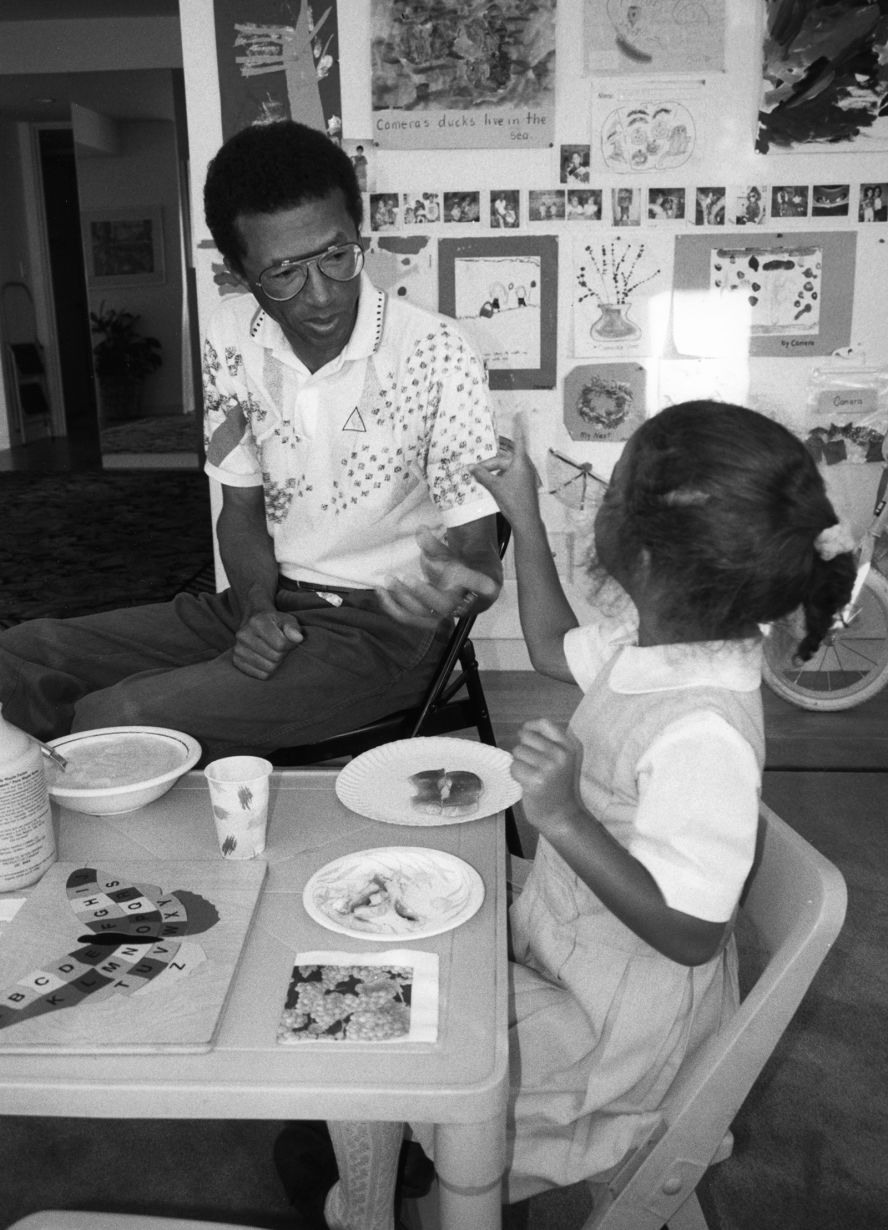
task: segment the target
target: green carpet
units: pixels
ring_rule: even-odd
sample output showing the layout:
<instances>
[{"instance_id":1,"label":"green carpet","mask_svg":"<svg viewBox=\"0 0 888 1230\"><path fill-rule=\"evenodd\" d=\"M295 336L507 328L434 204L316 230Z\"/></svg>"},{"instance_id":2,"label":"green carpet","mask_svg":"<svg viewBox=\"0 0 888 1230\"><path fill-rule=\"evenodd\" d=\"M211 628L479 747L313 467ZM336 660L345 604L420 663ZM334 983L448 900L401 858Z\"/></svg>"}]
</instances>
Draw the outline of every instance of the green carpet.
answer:
<instances>
[{"instance_id":1,"label":"green carpet","mask_svg":"<svg viewBox=\"0 0 888 1230\"><path fill-rule=\"evenodd\" d=\"M44 615L69 616L166 599L192 584L204 589L212 586L212 536L208 480L199 470L137 470L100 472L0 473L0 627Z\"/></svg>"}]
</instances>

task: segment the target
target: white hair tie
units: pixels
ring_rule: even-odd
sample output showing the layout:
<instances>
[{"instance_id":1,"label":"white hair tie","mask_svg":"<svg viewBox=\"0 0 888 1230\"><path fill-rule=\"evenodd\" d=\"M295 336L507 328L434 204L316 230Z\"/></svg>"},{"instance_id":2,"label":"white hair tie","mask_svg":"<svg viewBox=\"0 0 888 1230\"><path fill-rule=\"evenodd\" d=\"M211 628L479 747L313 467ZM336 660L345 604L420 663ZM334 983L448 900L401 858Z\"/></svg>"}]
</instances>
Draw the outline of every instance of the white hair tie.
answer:
<instances>
[{"instance_id":1,"label":"white hair tie","mask_svg":"<svg viewBox=\"0 0 888 1230\"><path fill-rule=\"evenodd\" d=\"M829 561L841 554L853 551L858 544L848 524L843 521L839 522L826 528L814 540L814 549L824 561Z\"/></svg>"}]
</instances>

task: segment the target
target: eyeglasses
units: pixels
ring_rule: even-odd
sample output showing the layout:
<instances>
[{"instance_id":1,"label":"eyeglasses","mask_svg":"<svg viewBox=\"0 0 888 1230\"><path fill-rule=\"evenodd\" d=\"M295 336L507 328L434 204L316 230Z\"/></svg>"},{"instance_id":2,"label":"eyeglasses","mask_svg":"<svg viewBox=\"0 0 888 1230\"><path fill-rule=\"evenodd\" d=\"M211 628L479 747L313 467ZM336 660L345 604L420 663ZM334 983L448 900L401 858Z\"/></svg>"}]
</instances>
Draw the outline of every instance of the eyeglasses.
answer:
<instances>
[{"instance_id":1,"label":"eyeglasses","mask_svg":"<svg viewBox=\"0 0 888 1230\"><path fill-rule=\"evenodd\" d=\"M257 284L269 299L280 302L289 300L299 294L307 281L309 268L314 265L325 276L333 281L342 282L350 281L360 273L364 264L364 249L358 241L345 244L333 245L319 255L307 258L287 259L261 272Z\"/></svg>"}]
</instances>

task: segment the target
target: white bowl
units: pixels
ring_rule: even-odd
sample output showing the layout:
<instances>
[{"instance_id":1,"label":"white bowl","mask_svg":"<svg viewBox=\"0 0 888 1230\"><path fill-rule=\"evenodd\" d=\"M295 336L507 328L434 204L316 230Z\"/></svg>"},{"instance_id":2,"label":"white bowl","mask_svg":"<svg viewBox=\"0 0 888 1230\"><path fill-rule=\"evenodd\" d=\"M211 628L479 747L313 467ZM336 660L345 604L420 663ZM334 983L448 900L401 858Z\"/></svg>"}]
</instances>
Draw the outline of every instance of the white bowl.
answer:
<instances>
[{"instance_id":1,"label":"white bowl","mask_svg":"<svg viewBox=\"0 0 888 1230\"><path fill-rule=\"evenodd\" d=\"M49 744L69 760L69 768L65 773L48 760L45 765L49 795L69 810L96 815L114 815L133 811L159 798L171 788L180 777L197 763L201 754L200 744L192 737L180 731L157 727L136 725L93 729L51 740Z\"/></svg>"}]
</instances>

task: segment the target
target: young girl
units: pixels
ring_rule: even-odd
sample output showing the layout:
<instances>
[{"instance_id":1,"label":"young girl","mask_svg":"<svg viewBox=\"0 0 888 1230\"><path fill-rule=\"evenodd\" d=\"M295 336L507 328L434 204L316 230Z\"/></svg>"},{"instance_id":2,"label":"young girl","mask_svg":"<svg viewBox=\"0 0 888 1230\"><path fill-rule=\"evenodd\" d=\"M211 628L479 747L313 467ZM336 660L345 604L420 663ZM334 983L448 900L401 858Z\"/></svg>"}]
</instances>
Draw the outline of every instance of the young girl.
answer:
<instances>
[{"instance_id":1,"label":"young girl","mask_svg":"<svg viewBox=\"0 0 888 1230\"><path fill-rule=\"evenodd\" d=\"M523 814L539 835L533 866L510 915L514 956L510 1022L511 1086L506 1197L510 1204L546 1189L606 1174L644 1137L683 1059L732 1016L738 1001L732 922L754 855L764 742L760 689L761 625L801 608L807 630L798 653L809 656L850 594L854 573L850 535L839 525L812 457L790 432L757 413L732 405L695 401L666 409L641 425L623 451L594 525L599 599L605 601L600 621L580 627L559 583L538 505L536 475L518 431L514 447L473 470L512 523L522 628L536 670L580 685L585 694L567 730L542 717L525 724L514 752L513 774L523 787ZM388 1201L369 1218L347 1173L347 1157L365 1128L384 1135L384 1125L354 1125L350 1143L338 1124L333 1133L343 1177L326 1202L328 1223L349 1230L391 1230L391 1185L364 1184Z\"/></svg>"}]
</instances>

